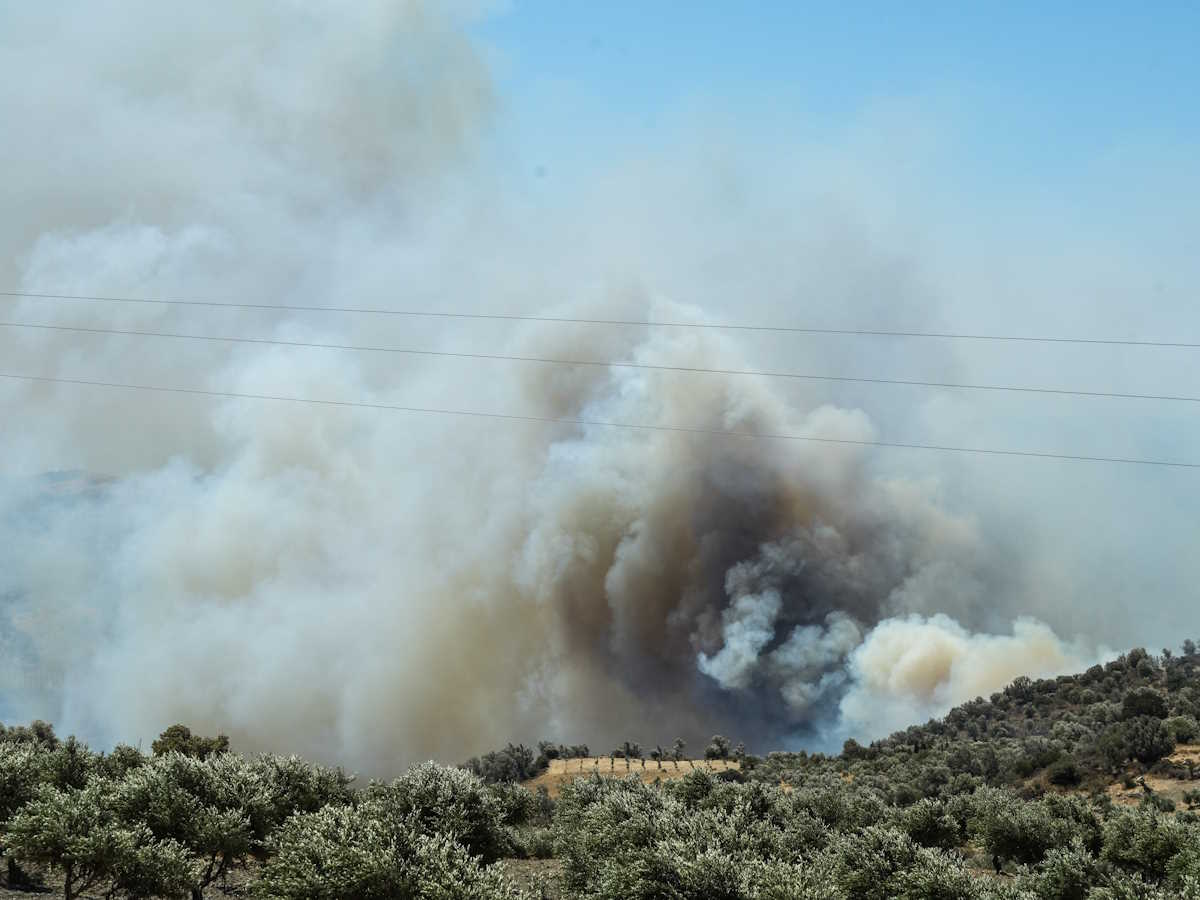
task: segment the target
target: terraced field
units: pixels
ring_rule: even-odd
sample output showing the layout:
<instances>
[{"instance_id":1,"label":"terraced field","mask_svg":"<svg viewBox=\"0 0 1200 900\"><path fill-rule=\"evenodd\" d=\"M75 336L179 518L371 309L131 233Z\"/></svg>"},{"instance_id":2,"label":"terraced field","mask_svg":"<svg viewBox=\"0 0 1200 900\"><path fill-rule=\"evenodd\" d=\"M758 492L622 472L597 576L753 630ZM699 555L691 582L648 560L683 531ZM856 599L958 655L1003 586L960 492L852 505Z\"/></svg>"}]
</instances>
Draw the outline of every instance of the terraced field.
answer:
<instances>
[{"instance_id":1,"label":"terraced field","mask_svg":"<svg viewBox=\"0 0 1200 900\"><path fill-rule=\"evenodd\" d=\"M532 791L544 785L552 797L556 797L564 784L580 777L588 777L594 774L604 777L625 777L629 775L638 775L644 783L652 783L657 779L668 780L682 777L690 772L699 769L716 772L740 769L740 763L734 760L708 760L702 759L658 762L651 760L628 759L609 757L583 757L585 758L551 760L549 769L524 784Z\"/></svg>"}]
</instances>

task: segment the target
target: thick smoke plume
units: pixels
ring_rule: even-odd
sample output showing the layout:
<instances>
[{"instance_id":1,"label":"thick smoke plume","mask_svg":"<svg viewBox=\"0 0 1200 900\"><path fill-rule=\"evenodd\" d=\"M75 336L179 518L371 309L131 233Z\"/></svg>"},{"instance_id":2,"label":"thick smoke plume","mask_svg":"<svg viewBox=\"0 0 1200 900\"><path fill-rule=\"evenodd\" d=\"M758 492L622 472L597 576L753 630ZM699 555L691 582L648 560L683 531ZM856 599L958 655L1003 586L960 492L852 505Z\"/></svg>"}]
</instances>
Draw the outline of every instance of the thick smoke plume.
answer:
<instances>
[{"instance_id":1,"label":"thick smoke plume","mask_svg":"<svg viewBox=\"0 0 1200 900\"><path fill-rule=\"evenodd\" d=\"M1073 670L1096 657L1095 644L1067 645L1029 613L1061 626L1070 618L1028 592L1036 565L926 469L881 466L871 449L847 444L707 436L668 430L509 421L3 381L4 479L0 488L0 719L46 717L99 743L150 737L175 720L230 734L241 749L289 749L377 771L426 755L455 760L513 739L696 741L721 730L762 749L876 736L1025 675ZM0 112L23 131L0 146L3 184L1 280L34 291L246 300L250 302L544 313L565 316L702 322L754 317L761 309L724 291L740 282L768 308L791 309L756 276L773 264L844 269L823 287L835 299L891 291L885 316L922 314L906 274L836 218L810 206L790 248L764 238L722 269L738 209L704 227L690 208L660 229L679 176L631 169L596 182L620 203L574 193L575 214L537 204L501 182L502 109L477 46L466 35L472 15L412 2L170 8L157 4L78 4L52 14L24 5L3 12ZM0 341L4 371L203 389L870 442L882 433L853 397L761 377L693 375L612 365L567 367L4 329ZM8 321L458 350L721 369L814 368L849 360L826 347L770 347L711 330L489 323L22 299L4 302ZM892 405L881 412L888 425L935 415Z\"/></svg>"}]
</instances>

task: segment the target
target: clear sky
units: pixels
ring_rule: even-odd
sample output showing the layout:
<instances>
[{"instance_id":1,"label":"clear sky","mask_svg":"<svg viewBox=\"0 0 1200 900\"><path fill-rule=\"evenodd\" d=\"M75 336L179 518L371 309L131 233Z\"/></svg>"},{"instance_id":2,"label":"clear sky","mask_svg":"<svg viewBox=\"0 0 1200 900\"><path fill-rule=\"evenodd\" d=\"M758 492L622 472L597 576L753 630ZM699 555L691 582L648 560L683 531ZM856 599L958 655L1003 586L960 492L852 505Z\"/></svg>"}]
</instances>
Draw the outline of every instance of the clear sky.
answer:
<instances>
[{"instance_id":1,"label":"clear sky","mask_svg":"<svg viewBox=\"0 0 1200 900\"><path fill-rule=\"evenodd\" d=\"M1192 3L876 3L824 4L768 2L750 4L514 1L508 9L486 19L476 30L499 54L498 75L504 99L519 120L534 123L549 108L568 115L570 131L587 142L546 147L550 167L556 154L608 148L647 139L684 110L734 113L742 120L804 136L842 129L874 106L911 101L951 122L968 152L995 174L1017 178L1060 176L1099 154L1119 151L1132 141L1143 147L1194 144L1199 133L1200 5Z\"/></svg>"}]
</instances>

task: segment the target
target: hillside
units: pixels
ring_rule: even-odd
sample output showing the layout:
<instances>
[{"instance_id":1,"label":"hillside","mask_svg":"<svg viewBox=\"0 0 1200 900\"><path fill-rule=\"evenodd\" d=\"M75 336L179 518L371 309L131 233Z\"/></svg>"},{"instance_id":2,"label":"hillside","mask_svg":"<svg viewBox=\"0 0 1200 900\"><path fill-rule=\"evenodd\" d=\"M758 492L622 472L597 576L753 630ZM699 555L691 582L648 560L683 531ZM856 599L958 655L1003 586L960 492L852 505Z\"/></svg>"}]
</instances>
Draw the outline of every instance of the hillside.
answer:
<instances>
[{"instance_id":1,"label":"hillside","mask_svg":"<svg viewBox=\"0 0 1200 900\"><path fill-rule=\"evenodd\" d=\"M1189 640L1178 657L1166 650L1161 658L1139 649L1079 674L1037 681L1022 677L987 699L979 698L953 709L942 719L915 726L865 747L849 740L838 757L771 752L756 773L760 779L784 779L831 768L859 779L876 779L891 801L902 806L922 797L959 793L978 785L1008 786L1029 797L1052 790L1103 791L1115 780L1145 777L1187 782L1200 772L1189 744L1200 736L1200 656Z\"/></svg>"},{"instance_id":2,"label":"hillside","mask_svg":"<svg viewBox=\"0 0 1200 900\"><path fill-rule=\"evenodd\" d=\"M678 759L657 747L650 762L631 741L608 757L592 757L582 745L508 746L456 768L427 763L390 782L353 790L342 773L279 757L248 759L227 751L225 739L196 737L180 725L166 731L149 758L128 747L100 756L72 740L60 741L45 724L0 731L0 818L11 872L70 897L222 896L376 898L730 898L734 900L953 900L1200 899L1200 706L1200 658L1190 641L1179 655L1136 650L1080 674L1042 680L1019 678L1003 690L864 747L850 740L839 755L780 752L730 759L730 742L716 737L705 760Z\"/></svg>"}]
</instances>

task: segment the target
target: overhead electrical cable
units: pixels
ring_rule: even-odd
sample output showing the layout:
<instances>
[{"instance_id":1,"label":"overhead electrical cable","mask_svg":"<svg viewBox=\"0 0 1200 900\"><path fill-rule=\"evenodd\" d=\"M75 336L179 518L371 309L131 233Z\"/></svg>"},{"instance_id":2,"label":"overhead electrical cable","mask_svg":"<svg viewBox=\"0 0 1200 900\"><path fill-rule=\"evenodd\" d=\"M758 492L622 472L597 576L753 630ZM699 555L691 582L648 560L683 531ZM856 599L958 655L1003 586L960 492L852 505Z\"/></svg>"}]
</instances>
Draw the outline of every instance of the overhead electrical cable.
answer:
<instances>
[{"instance_id":1,"label":"overhead electrical cable","mask_svg":"<svg viewBox=\"0 0 1200 900\"><path fill-rule=\"evenodd\" d=\"M796 434L727 430L695 426L624 422L585 418L554 417L344 400L339 400L115 382L0 372L0 378L35 382L223 398L319 405L329 407L356 408L461 417L475 417L496 420L669 432L732 438L789 441L969 454L1191 469L1200 469L1200 463L1142 458L1072 454L1038 451L851 439Z\"/></svg>"},{"instance_id":2,"label":"overhead electrical cable","mask_svg":"<svg viewBox=\"0 0 1200 900\"><path fill-rule=\"evenodd\" d=\"M558 316L337 306L251 303L179 298L154 298L119 296L46 293L22 291L0 291L0 297L40 299L80 302L107 302L277 311L349 313L440 319L518 321L569 324L742 331L750 332L964 340L977 341L1118 346L1200 350L1200 342L1059 336L988 334L984 333L820 327L623 319L584 318Z\"/></svg>"},{"instance_id":3,"label":"overhead electrical cable","mask_svg":"<svg viewBox=\"0 0 1200 900\"><path fill-rule=\"evenodd\" d=\"M1027 386L980 384L858 376L829 375L763 370L741 370L631 362L552 358L535 356L345 344L237 336L220 336L124 329L111 329L53 324L0 321L0 327L105 335L143 337L335 350L528 363L570 366L582 366L730 376L743 376L812 381L926 387L931 388L1136 400L1180 402L1200 402L1200 396L1151 394Z\"/></svg>"}]
</instances>

